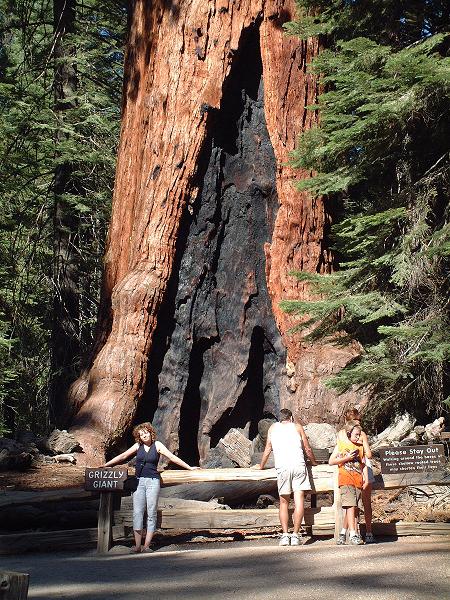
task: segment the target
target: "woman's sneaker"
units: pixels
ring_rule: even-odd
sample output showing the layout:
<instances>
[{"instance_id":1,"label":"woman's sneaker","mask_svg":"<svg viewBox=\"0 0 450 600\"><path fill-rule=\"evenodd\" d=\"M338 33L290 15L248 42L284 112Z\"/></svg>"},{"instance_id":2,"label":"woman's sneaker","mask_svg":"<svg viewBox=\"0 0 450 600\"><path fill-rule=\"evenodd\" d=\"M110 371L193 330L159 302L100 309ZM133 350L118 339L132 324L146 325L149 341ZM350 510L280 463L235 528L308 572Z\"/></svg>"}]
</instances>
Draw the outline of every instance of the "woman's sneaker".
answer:
<instances>
[{"instance_id":1,"label":"woman's sneaker","mask_svg":"<svg viewBox=\"0 0 450 600\"><path fill-rule=\"evenodd\" d=\"M294 546L301 545L302 537L300 533L293 533L292 535L291 533L290 544L292 546Z\"/></svg>"},{"instance_id":2,"label":"woman's sneaker","mask_svg":"<svg viewBox=\"0 0 450 600\"><path fill-rule=\"evenodd\" d=\"M367 533L365 536L365 543L368 544L372 544L376 543L376 541L372 533Z\"/></svg>"},{"instance_id":3,"label":"woman's sneaker","mask_svg":"<svg viewBox=\"0 0 450 600\"><path fill-rule=\"evenodd\" d=\"M280 546L286 546L290 545L291 539L290 534L286 533L283 533L280 538L279 545Z\"/></svg>"},{"instance_id":4,"label":"woman's sneaker","mask_svg":"<svg viewBox=\"0 0 450 600\"><path fill-rule=\"evenodd\" d=\"M346 534L340 533L336 542L336 545L345 545L346 543Z\"/></svg>"},{"instance_id":5,"label":"woman's sneaker","mask_svg":"<svg viewBox=\"0 0 450 600\"><path fill-rule=\"evenodd\" d=\"M354 545L360 545L364 544L364 543L360 535L359 534L355 534L349 538L349 544Z\"/></svg>"}]
</instances>

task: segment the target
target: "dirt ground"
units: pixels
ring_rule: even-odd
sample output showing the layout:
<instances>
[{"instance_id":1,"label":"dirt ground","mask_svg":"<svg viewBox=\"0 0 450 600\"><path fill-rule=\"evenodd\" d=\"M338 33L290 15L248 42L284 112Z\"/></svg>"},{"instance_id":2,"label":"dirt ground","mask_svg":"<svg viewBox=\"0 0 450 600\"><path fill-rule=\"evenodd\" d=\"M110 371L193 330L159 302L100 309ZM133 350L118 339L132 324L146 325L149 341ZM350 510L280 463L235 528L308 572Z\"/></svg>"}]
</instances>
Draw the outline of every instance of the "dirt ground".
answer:
<instances>
[{"instance_id":1,"label":"dirt ground","mask_svg":"<svg viewBox=\"0 0 450 600\"><path fill-rule=\"evenodd\" d=\"M390 538L368 546L337 546L331 541L319 541L296 547L279 547L276 540L268 540L172 549L167 548L150 554L130 555L127 547L120 554L98 555L93 553L65 552L30 554L2 557L3 569L30 574L30 584L28 596L30 600L150 600L160 598L167 600L234 600L241 598L248 600L276 600L287 598L295 600L316 600L320 598L337 598L343 600L442 600L449 597L448 576L448 536L405 538L395 541Z\"/></svg>"},{"instance_id":2,"label":"dirt ground","mask_svg":"<svg viewBox=\"0 0 450 600\"><path fill-rule=\"evenodd\" d=\"M84 467L68 464L44 464L32 468L24 472L12 471L0 472L0 490L7 489L21 491L48 490L66 488L79 488L84 486Z\"/></svg>"}]
</instances>

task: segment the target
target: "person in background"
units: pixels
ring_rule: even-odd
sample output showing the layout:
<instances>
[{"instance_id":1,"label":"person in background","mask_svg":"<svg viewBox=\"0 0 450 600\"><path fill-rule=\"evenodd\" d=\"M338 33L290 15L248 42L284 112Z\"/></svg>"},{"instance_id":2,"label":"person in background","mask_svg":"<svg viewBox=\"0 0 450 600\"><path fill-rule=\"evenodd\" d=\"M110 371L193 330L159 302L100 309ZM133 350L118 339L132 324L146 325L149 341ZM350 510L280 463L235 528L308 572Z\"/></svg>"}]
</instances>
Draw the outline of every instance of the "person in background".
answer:
<instances>
[{"instance_id":1,"label":"person in background","mask_svg":"<svg viewBox=\"0 0 450 600\"><path fill-rule=\"evenodd\" d=\"M368 476L364 458L364 449L360 441L362 429L358 421L350 421L345 425L346 439L338 439L336 446L329 460L329 465L338 465L338 483L341 493L342 506L345 510L344 527L338 537L337 545L345 545L347 529L349 529L349 543L353 545L364 544L358 532L358 524L359 510L362 499L362 490L368 486Z\"/></svg>"},{"instance_id":2,"label":"person in background","mask_svg":"<svg viewBox=\"0 0 450 600\"><path fill-rule=\"evenodd\" d=\"M145 422L133 428L133 436L136 442L128 449L107 462L102 466L109 467L123 463L136 455L136 476L138 480L138 486L132 496L133 500L133 524L135 544L131 551L132 553L151 552L150 546L156 526L158 500L160 488L160 477L157 466L161 454L177 465L189 470L197 469L200 467L192 467L169 451L163 444L156 439L156 432L151 423ZM142 539L144 530L143 521L145 510L147 510L147 521L145 539L142 547Z\"/></svg>"},{"instance_id":3,"label":"person in background","mask_svg":"<svg viewBox=\"0 0 450 600\"><path fill-rule=\"evenodd\" d=\"M280 502L279 509L279 514L282 531L279 546L300 545L300 529L304 514L304 499L305 491L312 490L305 462L305 451L313 466L317 463L303 428L300 424L294 423L292 412L288 409L281 409L279 418L279 422L271 425L268 431L267 443L260 462L255 468L264 469L271 452L273 451L276 471L277 471L277 482ZM288 534L289 502L293 492L295 506L293 518L294 526L292 535Z\"/></svg>"},{"instance_id":4,"label":"person in background","mask_svg":"<svg viewBox=\"0 0 450 600\"><path fill-rule=\"evenodd\" d=\"M372 454L366 433L362 429L359 443L363 445L366 466L368 470L368 485L362 490L362 500L364 512L364 516L366 531L364 540L366 544L371 544L376 542L372 531L372 506L371 502L372 486L374 481L374 477L371 460L372 458ZM345 416L345 422L356 421L361 425L361 419L360 412L355 407L346 411ZM338 433L337 439L346 440L347 436L345 429L341 429ZM343 530L349 528L344 518L343 526Z\"/></svg>"}]
</instances>

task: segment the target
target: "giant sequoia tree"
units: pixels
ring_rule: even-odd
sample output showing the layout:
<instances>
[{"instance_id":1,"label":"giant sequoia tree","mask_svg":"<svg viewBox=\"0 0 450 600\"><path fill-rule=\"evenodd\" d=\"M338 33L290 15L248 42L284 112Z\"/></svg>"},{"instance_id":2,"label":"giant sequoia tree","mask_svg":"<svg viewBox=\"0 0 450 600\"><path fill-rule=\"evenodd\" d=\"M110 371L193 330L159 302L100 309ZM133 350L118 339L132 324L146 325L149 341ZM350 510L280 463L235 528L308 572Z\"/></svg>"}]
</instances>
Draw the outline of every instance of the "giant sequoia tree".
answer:
<instances>
[{"instance_id":1,"label":"giant sequoia tree","mask_svg":"<svg viewBox=\"0 0 450 600\"><path fill-rule=\"evenodd\" d=\"M292 268L324 273L332 270L332 257L327 247L328 218L322 201L295 190L292 184L293 171L286 164L298 133L313 126L318 116L304 107L316 101L316 77L307 73L306 66L318 51L317 39L302 41L284 35L283 24L295 16L292 0L245 0L240 3L192 1L171 2L138 0L134 4L126 62L122 126L97 338L89 365L71 389L70 402L74 412L73 431L79 438L90 460L102 460L103 453L121 441L134 419L152 418L166 443L183 457L202 458L230 426L248 427L252 438L257 420L266 412L276 412L282 404L301 411L306 419L334 417L341 411L334 394L322 387L321 378L347 363L353 351L309 344L285 335L293 320L278 309L279 299L304 294L304 285L287 275Z\"/></svg>"}]
</instances>

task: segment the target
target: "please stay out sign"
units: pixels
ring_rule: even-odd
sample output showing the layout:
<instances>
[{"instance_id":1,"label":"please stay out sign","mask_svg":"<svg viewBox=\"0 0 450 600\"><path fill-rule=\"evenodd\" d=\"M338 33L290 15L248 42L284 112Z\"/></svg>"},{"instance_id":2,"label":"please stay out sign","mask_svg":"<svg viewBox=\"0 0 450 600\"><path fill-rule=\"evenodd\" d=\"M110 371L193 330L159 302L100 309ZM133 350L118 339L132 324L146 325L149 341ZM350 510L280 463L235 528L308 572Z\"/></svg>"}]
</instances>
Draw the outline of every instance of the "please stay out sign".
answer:
<instances>
[{"instance_id":1,"label":"please stay out sign","mask_svg":"<svg viewBox=\"0 0 450 600\"><path fill-rule=\"evenodd\" d=\"M124 489L124 483L128 476L128 470L125 468L85 468L85 490L90 491L116 491Z\"/></svg>"},{"instance_id":2,"label":"please stay out sign","mask_svg":"<svg viewBox=\"0 0 450 600\"><path fill-rule=\"evenodd\" d=\"M443 469L445 465L444 445L440 444L434 445L408 446L403 447L399 446L380 449L381 467L382 474L398 474L410 472L424 472L437 471Z\"/></svg>"}]
</instances>

